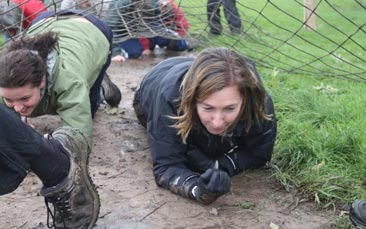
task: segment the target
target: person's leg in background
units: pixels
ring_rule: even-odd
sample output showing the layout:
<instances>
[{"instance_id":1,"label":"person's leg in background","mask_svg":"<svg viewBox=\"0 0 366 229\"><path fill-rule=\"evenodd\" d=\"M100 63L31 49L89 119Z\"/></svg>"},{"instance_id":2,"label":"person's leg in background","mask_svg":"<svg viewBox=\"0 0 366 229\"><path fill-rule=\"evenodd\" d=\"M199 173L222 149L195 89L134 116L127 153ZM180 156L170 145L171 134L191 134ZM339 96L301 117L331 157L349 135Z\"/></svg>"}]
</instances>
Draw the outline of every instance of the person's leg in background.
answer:
<instances>
[{"instance_id":1,"label":"person's leg in background","mask_svg":"<svg viewBox=\"0 0 366 229\"><path fill-rule=\"evenodd\" d=\"M187 42L183 39L177 40L171 39L168 44L167 47L169 49L175 51L184 51L189 49Z\"/></svg>"},{"instance_id":2,"label":"person's leg in background","mask_svg":"<svg viewBox=\"0 0 366 229\"><path fill-rule=\"evenodd\" d=\"M143 47L138 38L133 38L129 39L120 43L119 44L120 48L124 50L127 54L128 55L124 57L127 59L137 59L141 57L141 55L142 57Z\"/></svg>"},{"instance_id":3,"label":"person's leg in background","mask_svg":"<svg viewBox=\"0 0 366 229\"><path fill-rule=\"evenodd\" d=\"M242 33L243 29L242 24L238 10L236 6L236 0L222 0L224 10L224 14L229 25L230 29L231 32L234 33L238 34Z\"/></svg>"},{"instance_id":4,"label":"person's leg in background","mask_svg":"<svg viewBox=\"0 0 366 229\"><path fill-rule=\"evenodd\" d=\"M150 50L154 50L155 46L157 45L162 48L165 47L167 47L170 41L170 39L158 36L156 37L149 38L150 42Z\"/></svg>"},{"instance_id":5,"label":"person's leg in background","mask_svg":"<svg viewBox=\"0 0 366 229\"><path fill-rule=\"evenodd\" d=\"M80 132L70 127L61 127L46 137L42 136L20 119L13 111L1 104L0 105L0 120L1 124L0 135L0 195L7 194L17 189L29 171L34 172L44 184L40 194L44 196L47 204L47 210L53 219L53 223L47 222L50 227L54 226L66 228L77 228L94 225L98 217L100 204L98 195L89 175L87 168L87 159L89 152L88 144L86 139ZM48 204L52 204L54 208L53 213Z\"/></svg>"},{"instance_id":6,"label":"person's leg in background","mask_svg":"<svg viewBox=\"0 0 366 229\"><path fill-rule=\"evenodd\" d=\"M224 0L208 0L207 3L207 16L210 29L210 33L216 35L220 35L222 32L223 28L222 28L220 12L220 6Z\"/></svg>"}]
</instances>

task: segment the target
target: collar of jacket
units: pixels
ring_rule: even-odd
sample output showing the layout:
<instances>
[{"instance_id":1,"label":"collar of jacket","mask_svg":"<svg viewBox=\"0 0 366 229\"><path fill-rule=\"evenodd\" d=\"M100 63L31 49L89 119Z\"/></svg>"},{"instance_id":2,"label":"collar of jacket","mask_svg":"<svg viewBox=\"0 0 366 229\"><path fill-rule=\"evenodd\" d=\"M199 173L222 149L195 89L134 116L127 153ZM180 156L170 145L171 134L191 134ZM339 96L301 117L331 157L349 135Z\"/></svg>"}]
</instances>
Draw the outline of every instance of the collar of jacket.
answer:
<instances>
[{"instance_id":1,"label":"collar of jacket","mask_svg":"<svg viewBox=\"0 0 366 229\"><path fill-rule=\"evenodd\" d=\"M50 91L51 88L53 84L52 75L52 71L54 66L56 62L55 53L53 49L48 55L47 58L47 65L46 82L46 87L44 87L41 91L41 98L45 97L46 91Z\"/></svg>"}]
</instances>

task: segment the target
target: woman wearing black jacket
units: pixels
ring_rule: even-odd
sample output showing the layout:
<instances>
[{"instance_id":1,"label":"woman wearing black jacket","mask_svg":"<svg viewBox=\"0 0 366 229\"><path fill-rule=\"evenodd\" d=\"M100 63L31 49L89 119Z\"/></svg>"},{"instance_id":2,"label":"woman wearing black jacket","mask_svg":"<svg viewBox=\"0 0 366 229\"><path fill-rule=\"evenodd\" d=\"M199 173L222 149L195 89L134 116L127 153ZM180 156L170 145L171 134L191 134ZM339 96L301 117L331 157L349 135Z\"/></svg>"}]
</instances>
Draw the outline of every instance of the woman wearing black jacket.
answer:
<instances>
[{"instance_id":1,"label":"woman wearing black jacket","mask_svg":"<svg viewBox=\"0 0 366 229\"><path fill-rule=\"evenodd\" d=\"M270 160L276 136L276 122L273 104L271 98L265 90L253 62L233 51L223 48L207 48L199 53L196 58L186 57L177 57L166 60L155 66L144 78L139 89L135 92L134 106L136 114L141 124L147 128L148 139L152 154L154 175L157 185L169 189L174 193L197 201L205 204L209 204L230 190L230 177L246 169L260 167Z\"/></svg>"}]
</instances>

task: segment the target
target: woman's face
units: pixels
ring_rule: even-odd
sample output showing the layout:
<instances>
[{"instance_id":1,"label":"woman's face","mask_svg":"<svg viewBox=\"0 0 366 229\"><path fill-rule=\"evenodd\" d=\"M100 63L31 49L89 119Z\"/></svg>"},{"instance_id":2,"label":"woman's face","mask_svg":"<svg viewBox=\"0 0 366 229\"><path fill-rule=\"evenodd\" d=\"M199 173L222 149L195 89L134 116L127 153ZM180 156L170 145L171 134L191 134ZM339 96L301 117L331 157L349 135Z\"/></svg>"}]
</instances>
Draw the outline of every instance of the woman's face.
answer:
<instances>
[{"instance_id":1,"label":"woman's face","mask_svg":"<svg viewBox=\"0 0 366 229\"><path fill-rule=\"evenodd\" d=\"M33 111L40 101L41 99L41 89L44 88L45 84L45 80L42 80L42 83L38 86L34 87L30 84L25 85L25 86L14 88L0 88L0 94L4 99L5 103L8 107L13 109L21 115L24 116L29 116Z\"/></svg>"},{"instance_id":2,"label":"woman's face","mask_svg":"<svg viewBox=\"0 0 366 229\"><path fill-rule=\"evenodd\" d=\"M218 135L223 133L236 119L238 117L243 100L240 94L239 89L237 85L233 86L228 86L218 91L213 93L201 102L197 104L197 112L201 122L209 132L214 135Z\"/></svg>"}]
</instances>

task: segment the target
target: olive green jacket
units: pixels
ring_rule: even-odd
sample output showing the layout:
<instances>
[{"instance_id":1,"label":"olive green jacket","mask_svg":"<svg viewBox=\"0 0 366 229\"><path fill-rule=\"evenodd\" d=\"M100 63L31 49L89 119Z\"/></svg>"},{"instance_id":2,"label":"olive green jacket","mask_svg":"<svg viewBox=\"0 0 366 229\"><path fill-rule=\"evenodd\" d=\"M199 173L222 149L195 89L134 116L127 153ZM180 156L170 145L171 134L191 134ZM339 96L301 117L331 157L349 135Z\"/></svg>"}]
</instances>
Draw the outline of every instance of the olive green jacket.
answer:
<instances>
[{"instance_id":1,"label":"olive green jacket","mask_svg":"<svg viewBox=\"0 0 366 229\"><path fill-rule=\"evenodd\" d=\"M94 83L107 59L109 52L109 42L102 32L90 22L81 22L74 19L63 19L59 20L47 19L47 22L41 21L33 25L27 33L27 35L34 35L44 30L48 31L51 30L59 33L59 42L58 46L53 52L49 54L47 63L48 69L47 86L40 102L31 115L31 117L48 114L60 116L63 124L77 128L83 132L88 138L90 147L92 144L92 120L89 95L90 89ZM0 101L3 102L2 97Z\"/></svg>"}]
</instances>

